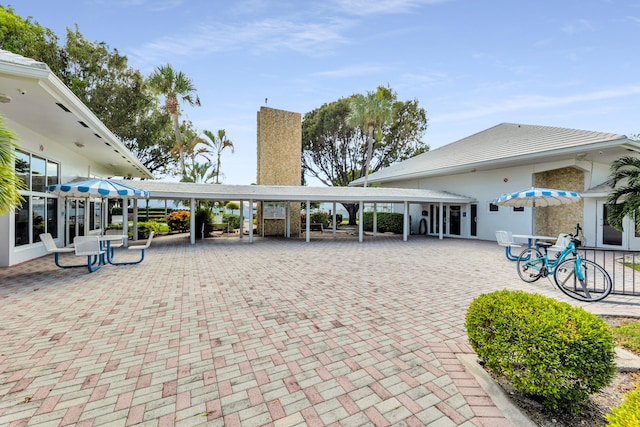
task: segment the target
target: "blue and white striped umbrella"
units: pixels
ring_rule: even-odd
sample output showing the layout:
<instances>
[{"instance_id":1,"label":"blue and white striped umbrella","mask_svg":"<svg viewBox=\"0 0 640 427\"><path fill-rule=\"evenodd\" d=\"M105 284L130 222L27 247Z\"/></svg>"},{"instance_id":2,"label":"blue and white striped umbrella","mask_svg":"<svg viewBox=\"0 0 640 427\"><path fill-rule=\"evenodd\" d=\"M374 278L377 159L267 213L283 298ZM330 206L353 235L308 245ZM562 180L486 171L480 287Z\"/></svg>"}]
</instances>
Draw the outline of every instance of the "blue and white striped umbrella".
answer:
<instances>
[{"instance_id":1,"label":"blue and white striped umbrella","mask_svg":"<svg viewBox=\"0 0 640 427\"><path fill-rule=\"evenodd\" d=\"M47 190L51 193L62 196L76 198L89 198L93 197L100 198L145 198L149 196L148 192L131 186L115 182L105 179L91 179L91 180L72 182L64 184L59 184L48 186Z\"/></svg>"},{"instance_id":2,"label":"blue and white striped umbrella","mask_svg":"<svg viewBox=\"0 0 640 427\"><path fill-rule=\"evenodd\" d=\"M512 193L505 193L493 200L493 204L498 205L518 207L540 207L553 206L577 202L582 198L578 192L553 189L537 188L533 188Z\"/></svg>"}]
</instances>

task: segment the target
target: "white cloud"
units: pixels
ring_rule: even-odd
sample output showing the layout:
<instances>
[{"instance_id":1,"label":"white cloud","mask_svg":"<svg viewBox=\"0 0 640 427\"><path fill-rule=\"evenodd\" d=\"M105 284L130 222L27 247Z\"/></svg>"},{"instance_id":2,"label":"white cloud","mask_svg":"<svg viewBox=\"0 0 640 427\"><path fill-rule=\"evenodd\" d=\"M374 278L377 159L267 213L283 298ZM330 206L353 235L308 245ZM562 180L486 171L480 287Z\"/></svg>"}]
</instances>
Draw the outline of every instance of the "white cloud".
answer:
<instances>
[{"instance_id":1,"label":"white cloud","mask_svg":"<svg viewBox=\"0 0 640 427\"><path fill-rule=\"evenodd\" d=\"M316 56L326 54L337 45L348 42L341 34L352 24L348 20L330 20L323 22L302 22L286 19L265 19L263 20L244 23L240 26L236 25L216 23L198 26L191 33L179 36L168 36L146 44L137 49L131 50L131 57L136 59L143 63L157 62L163 58L180 56L185 57L204 55L214 52L245 50L258 54L263 51L272 51L280 49L289 50L312 56Z\"/></svg>"},{"instance_id":2,"label":"white cloud","mask_svg":"<svg viewBox=\"0 0 640 427\"><path fill-rule=\"evenodd\" d=\"M627 86L573 95L561 97L530 95L516 97L509 99L491 102L491 104L478 102L477 107L464 111L439 115L432 118L433 121L442 122L452 122L487 116L495 114L502 114L514 111L532 109L550 108L586 102L605 100L624 97L637 94L640 94L640 85L631 85Z\"/></svg>"},{"instance_id":3,"label":"white cloud","mask_svg":"<svg viewBox=\"0 0 640 427\"><path fill-rule=\"evenodd\" d=\"M335 0L336 5L345 12L356 15L366 15L387 13L406 13L421 6L432 4L444 3L450 0L373 0Z\"/></svg>"},{"instance_id":4,"label":"white cloud","mask_svg":"<svg viewBox=\"0 0 640 427\"><path fill-rule=\"evenodd\" d=\"M592 32L595 31L595 27L593 26L591 22L585 19L580 19L575 22L566 24L562 27L561 31L570 34L575 34L586 31Z\"/></svg>"},{"instance_id":5,"label":"white cloud","mask_svg":"<svg viewBox=\"0 0 640 427\"><path fill-rule=\"evenodd\" d=\"M323 71L312 73L312 76L320 77L341 78L359 76L376 74L378 73L387 71L391 69L391 67L384 65L358 65L354 66L346 67L332 70Z\"/></svg>"}]
</instances>

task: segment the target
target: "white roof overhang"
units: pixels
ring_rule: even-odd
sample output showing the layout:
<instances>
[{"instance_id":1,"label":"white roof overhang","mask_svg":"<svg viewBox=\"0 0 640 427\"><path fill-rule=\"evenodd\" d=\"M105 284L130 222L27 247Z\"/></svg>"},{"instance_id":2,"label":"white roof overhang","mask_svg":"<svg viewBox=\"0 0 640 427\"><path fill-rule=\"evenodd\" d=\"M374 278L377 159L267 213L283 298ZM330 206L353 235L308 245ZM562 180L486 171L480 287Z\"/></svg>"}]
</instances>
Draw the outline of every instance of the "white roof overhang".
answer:
<instances>
[{"instance_id":1,"label":"white roof overhang","mask_svg":"<svg viewBox=\"0 0 640 427\"><path fill-rule=\"evenodd\" d=\"M45 64L0 49L0 93L10 101L0 104L0 114L10 120L57 143L68 147L86 158L88 162L99 164L105 170L112 171L112 176L129 176L152 179L152 175L115 135L83 104Z\"/></svg>"},{"instance_id":2,"label":"white roof overhang","mask_svg":"<svg viewBox=\"0 0 640 427\"><path fill-rule=\"evenodd\" d=\"M435 202L464 204L474 202L473 198L442 191L415 189L366 187L368 188L348 187L317 187L295 186L241 185L209 184L203 184L147 180L137 181L126 180L121 182L149 192L149 199L182 200L186 199L209 200L241 200L303 202L307 201L320 202L356 203L361 201L367 203L400 203L407 202L414 203Z\"/></svg>"}]
</instances>

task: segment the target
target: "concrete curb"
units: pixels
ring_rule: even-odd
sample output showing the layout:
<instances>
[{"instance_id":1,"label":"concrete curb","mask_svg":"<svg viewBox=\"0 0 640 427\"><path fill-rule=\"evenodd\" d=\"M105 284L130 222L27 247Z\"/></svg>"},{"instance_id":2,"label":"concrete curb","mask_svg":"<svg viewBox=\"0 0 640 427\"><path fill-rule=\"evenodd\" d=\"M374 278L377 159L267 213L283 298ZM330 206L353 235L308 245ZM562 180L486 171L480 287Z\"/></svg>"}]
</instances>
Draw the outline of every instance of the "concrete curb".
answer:
<instances>
[{"instance_id":1,"label":"concrete curb","mask_svg":"<svg viewBox=\"0 0 640 427\"><path fill-rule=\"evenodd\" d=\"M458 358L465 367L466 370L473 375L480 385L503 415L512 425L522 427L537 427L516 405L514 405L507 395L501 387L495 383L491 377L477 361L477 356L474 354L456 354Z\"/></svg>"},{"instance_id":2,"label":"concrete curb","mask_svg":"<svg viewBox=\"0 0 640 427\"><path fill-rule=\"evenodd\" d=\"M618 371L623 372L640 372L640 357L628 351L618 347L615 348L616 355L615 358L615 363Z\"/></svg>"}]
</instances>

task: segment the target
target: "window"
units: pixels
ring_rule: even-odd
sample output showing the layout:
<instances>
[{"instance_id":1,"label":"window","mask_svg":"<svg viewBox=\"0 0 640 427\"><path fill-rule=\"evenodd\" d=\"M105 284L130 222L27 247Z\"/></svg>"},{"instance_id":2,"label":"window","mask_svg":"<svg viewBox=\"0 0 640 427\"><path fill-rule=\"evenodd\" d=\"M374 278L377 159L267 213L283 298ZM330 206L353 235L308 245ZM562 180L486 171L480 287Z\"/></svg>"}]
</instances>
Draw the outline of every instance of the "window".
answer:
<instances>
[{"instance_id":1,"label":"window","mask_svg":"<svg viewBox=\"0 0 640 427\"><path fill-rule=\"evenodd\" d=\"M524 207L513 207L513 211L516 212L524 212Z\"/></svg>"},{"instance_id":2,"label":"window","mask_svg":"<svg viewBox=\"0 0 640 427\"><path fill-rule=\"evenodd\" d=\"M489 206L489 212L498 212L499 210L499 206L492 203L490 203Z\"/></svg>"},{"instance_id":3,"label":"window","mask_svg":"<svg viewBox=\"0 0 640 427\"><path fill-rule=\"evenodd\" d=\"M58 214L58 208L57 199L46 193L46 186L59 183L59 164L21 150L16 150L15 169L19 177L27 187L27 191L20 191L25 200L15 211L15 247L39 242L39 235L46 232L51 233L53 237L58 237L58 228L57 224Z\"/></svg>"}]
</instances>

